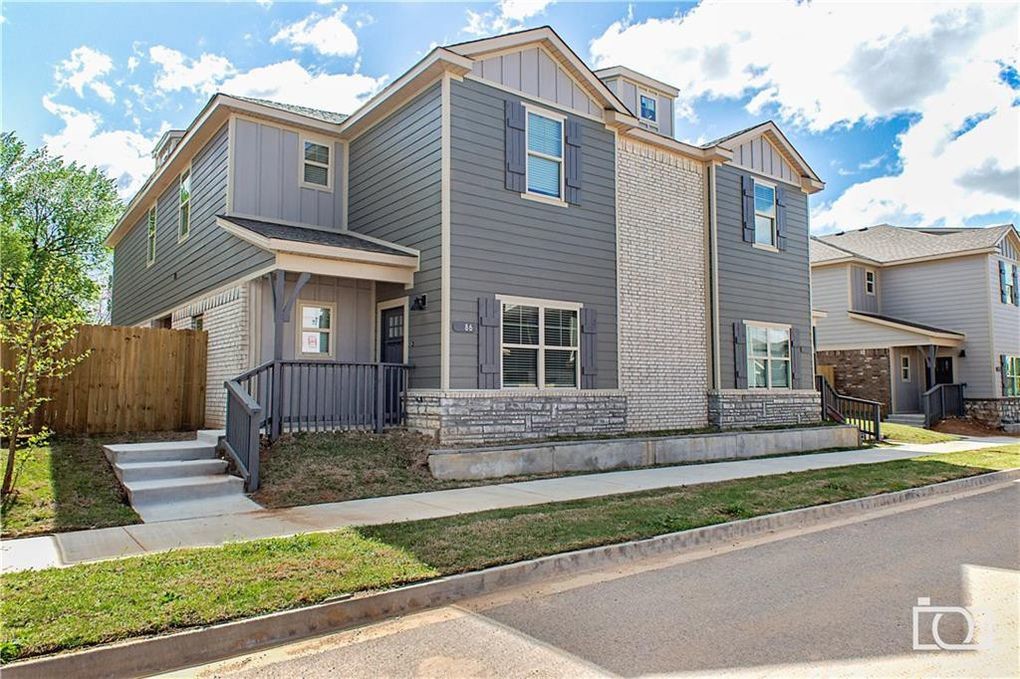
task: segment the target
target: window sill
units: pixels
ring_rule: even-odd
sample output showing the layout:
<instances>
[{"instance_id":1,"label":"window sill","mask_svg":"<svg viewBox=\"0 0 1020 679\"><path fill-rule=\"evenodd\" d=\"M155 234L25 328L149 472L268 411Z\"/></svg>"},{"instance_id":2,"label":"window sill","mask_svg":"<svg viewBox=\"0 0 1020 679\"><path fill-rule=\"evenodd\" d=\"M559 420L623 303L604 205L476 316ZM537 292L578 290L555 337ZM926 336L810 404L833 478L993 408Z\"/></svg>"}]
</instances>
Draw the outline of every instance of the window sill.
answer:
<instances>
[{"instance_id":1,"label":"window sill","mask_svg":"<svg viewBox=\"0 0 1020 679\"><path fill-rule=\"evenodd\" d=\"M752 244L754 248L774 253L779 253L780 251L778 248L772 245L762 244L756 242Z\"/></svg>"},{"instance_id":2,"label":"window sill","mask_svg":"<svg viewBox=\"0 0 1020 679\"><path fill-rule=\"evenodd\" d=\"M521 197L525 199L546 204L564 208L569 207L569 204L561 199L544 196L536 194L526 193L520 193Z\"/></svg>"},{"instance_id":3,"label":"window sill","mask_svg":"<svg viewBox=\"0 0 1020 679\"><path fill-rule=\"evenodd\" d=\"M327 193L333 193L333 189L332 186L325 186L299 181L299 188L305 188L319 191Z\"/></svg>"},{"instance_id":4,"label":"window sill","mask_svg":"<svg viewBox=\"0 0 1020 679\"><path fill-rule=\"evenodd\" d=\"M190 231L189 233L182 236L178 236L177 243L178 244L180 244L188 240L188 239L190 235Z\"/></svg>"}]
</instances>

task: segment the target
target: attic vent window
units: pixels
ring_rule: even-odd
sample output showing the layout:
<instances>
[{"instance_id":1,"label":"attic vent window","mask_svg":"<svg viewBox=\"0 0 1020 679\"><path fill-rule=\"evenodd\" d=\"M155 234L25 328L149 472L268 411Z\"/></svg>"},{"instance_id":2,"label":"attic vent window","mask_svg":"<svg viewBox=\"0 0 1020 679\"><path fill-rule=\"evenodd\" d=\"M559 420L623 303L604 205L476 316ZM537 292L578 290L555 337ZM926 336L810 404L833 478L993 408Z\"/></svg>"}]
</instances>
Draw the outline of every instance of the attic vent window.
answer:
<instances>
[{"instance_id":1,"label":"attic vent window","mask_svg":"<svg viewBox=\"0 0 1020 679\"><path fill-rule=\"evenodd\" d=\"M639 98L640 118L644 121L656 124L657 122L657 115L656 100L653 96L646 94L641 94Z\"/></svg>"},{"instance_id":2,"label":"attic vent window","mask_svg":"<svg viewBox=\"0 0 1020 679\"><path fill-rule=\"evenodd\" d=\"M310 188L325 190L331 190L331 157L330 148L327 144L303 139L302 184Z\"/></svg>"}]
</instances>

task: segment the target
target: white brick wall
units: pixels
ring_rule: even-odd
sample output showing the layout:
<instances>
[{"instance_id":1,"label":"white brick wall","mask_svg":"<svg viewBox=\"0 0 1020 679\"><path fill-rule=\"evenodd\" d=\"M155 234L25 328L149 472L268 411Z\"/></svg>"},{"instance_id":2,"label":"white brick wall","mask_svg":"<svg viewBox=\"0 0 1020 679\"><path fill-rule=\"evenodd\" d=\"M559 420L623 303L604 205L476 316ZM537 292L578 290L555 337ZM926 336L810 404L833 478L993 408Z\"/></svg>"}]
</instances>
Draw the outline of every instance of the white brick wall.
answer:
<instances>
[{"instance_id":1,"label":"white brick wall","mask_svg":"<svg viewBox=\"0 0 1020 679\"><path fill-rule=\"evenodd\" d=\"M203 328L208 334L208 344L206 397L206 427L214 428L225 426L226 394L222 383L245 371L249 365L249 315L248 311L249 283L243 283L232 288L201 299L175 310L172 314L173 329L193 329L193 317L201 314L203 318Z\"/></svg>"},{"instance_id":2,"label":"white brick wall","mask_svg":"<svg viewBox=\"0 0 1020 679\"><path fill-rule=\"evenodd\" d=\"M620 387L628 396L627 430L642 431L704 426L707 422L707 374L704 191L704 169L701 164L622 137L618 140L618 276L620 327Z\"/></svg>"}]
</instances>

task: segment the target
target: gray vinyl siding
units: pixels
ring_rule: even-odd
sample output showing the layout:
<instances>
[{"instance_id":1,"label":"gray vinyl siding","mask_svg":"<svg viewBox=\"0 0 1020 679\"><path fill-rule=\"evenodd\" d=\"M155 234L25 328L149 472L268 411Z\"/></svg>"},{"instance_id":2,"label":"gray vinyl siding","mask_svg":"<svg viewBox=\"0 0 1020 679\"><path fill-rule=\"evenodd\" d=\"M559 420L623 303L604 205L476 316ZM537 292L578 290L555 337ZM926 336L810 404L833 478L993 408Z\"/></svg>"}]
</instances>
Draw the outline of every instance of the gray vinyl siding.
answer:
<instances>
[{"instance_id":1,"label":"gray vinyl siding","mask_svg":"<svg viewBox=\"0 0 1020 679\"><path fill-rule=\"evenodd\" d=\"M272 255L231 235L216 224L216 215L225 212L228 165L227 156L228 126L224 125L195 156L192 162L191 226L189 238L178 244L178 185L175 180L158 198L156 256L153 266L146 268L147 214L142 217L114 248L112 295L112 323L116 325L133 325L168 312L205 292L211 291L272 263Z\"/></svg>"},{"instance_id":2,"label":"gray vinyl siding","mask_svg":"<svg viewBox=\"0 0 1020 679\"><path fill-rule=\"evenodd\" d=\"M238 118L235 124L234 172L232 180L233 214L243 215L315 225L330 229L341 228L342 202L342 143L331 142L332 164L332 191L309 188L301 185L303 168L301 138L299 133L270 124ZM322 137L312 135L311 141L327 141Z\"/></svg>"},{"instance_id":3,"label":"gray vinyl siding","mask_svg":"<svg viewBox=\"0 0 1020 679\"><path fill-rule=\"evenodd\" d=\"M790 325L797 330L801 346L810 346L811 312L808 244L809 234L807 195L794 187L786 186L787 221L786 226L787 248L779 253L756 248L742 239L741 177L747 172L725 165L718 168L716 174L716 191L720 350L721 388L735 388L733 322L749 320ZM813 384L811 352L803 352L800 356L800 372L794 384L795 388L811 388Z\"/></svg>"},{"instance_id":4,"label":"gray vinyl siding","mask_svg":"<svg viewBox=\"0 0 1020 679\"><path fill-rule=\"evenodd\" d=\"M521 100L516 96L478 82L468 80L452 83L451 152L451 321L477 321L477 298L499 294L581 303L597 310L597 388L617 387L616 288L614 137L603 125L579 116L583 129L583 180L581 204L564 208L530 201L505 188L504 136L504 100ZM470 389L478 387L478 335L451 332L451 388Z\"/></svg>"},{"instance_id":5,"label":"gray vinyl siding","mask_svg":"<svg viewBox=\"0 0 1020 679\"><path fill-rule=\"evenodd\" d=\"M410 378L412 388L440 388L441 235L441 91L437 84L352 141L349 150L349 230L418 249L421 253L420 271L415 274L415 288L407 290L400 286L378 285L376 294L379 301L405 296L427 295L427 309L409 312L409 361L414 367Z\"/></svg>"},{"instance_id":6,"label":"gray vinyl siding","mask_svg":"<svg viewBox=\"0 0 1020 679\"><path fill-rule=\"evenodd\" d=\"M878 288L879 286L879 275L877 270L872 270L875 274L875 293L871 295L867 294L866 283L866 268L858 265L851 265L851 291L852 309L856 311L862 311L872 313L880 313Z\"/></svg>"},{"instance_id":7,"label":"gray vinyl siding","mask_svg":"<svg viewBox=\"0 0 1020 679\"><path fill-rule=\"evenodd\" d=\"M993 339L992 358L998 368L999 356L1003 354L1009 356L1020 356L1020 307L1011 304L1002 304L999 287L999 272L998 267L999 257L988 257L989 294L991 302L993 329ZM1001 395L1001 373L996 372L994 386L997 394ZM1007 264L1011 271L1016 262L1007 260Z\"/></svg>"},{"instance_id":8,"label":"gray vinyl siding","mask_svg":"<svg viewBox=\"0 0 1020 679\"><path fill-rule=\"evenodd\" d=\"M998 396L997 374L994 369L997 356L993 356L991 346L991 321L989 317L989 256L976 256L923 262L884 268L880 291L882 314L966 334L965 357L955 361L955 380L967 383L967 395L974 397Z\"/></svg>"}]
</instances>

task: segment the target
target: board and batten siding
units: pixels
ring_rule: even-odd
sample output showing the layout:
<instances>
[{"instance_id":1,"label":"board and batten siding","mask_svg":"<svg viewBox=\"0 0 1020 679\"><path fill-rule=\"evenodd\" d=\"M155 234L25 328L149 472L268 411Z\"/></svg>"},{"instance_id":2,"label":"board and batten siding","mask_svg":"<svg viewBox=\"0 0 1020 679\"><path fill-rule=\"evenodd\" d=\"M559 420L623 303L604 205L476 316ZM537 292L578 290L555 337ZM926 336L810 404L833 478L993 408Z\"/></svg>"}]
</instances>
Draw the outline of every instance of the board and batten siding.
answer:
<instances>
[{"instance_id":1,"label":"board and batten siding","mask_svg":"<svg viewBox=\"0 0 1020 679\"><path fill-rule=\"evenodd\" d=\"M440 388L441 266L441 87L437 83L352 141L349 148L349 195L348 228L352 231L420 250L420 269L415 275L415 286L409 290L401 286L378 284L377 301L406 296L427 296L426 309L409 311L409 361L415 368L411 371L411 388Z\"/></svg>"},{"instance_id":2,"label":"board and batten siding","mask_svg":"<svg viewBox=\"0 0 1020 679\"><path fill-rule=\"evenodd\" d=\"M999 286L999 271L998 267L999 257L988 257L989 293L991 297L991 302L993 333L992 357L995 365L999 367L999 356L1003 355L1012 356L1020 356L1020 307L1011 303L1002 303ZM1001 373L996 373L996 383L994 387L1001 396ZM1015 262L1008 262L1009 267L1015 266Z\"/></svg>"},{"instance_id":3,"label":"board and batten siding","mask_svg":"<svg viewBox=\"0 0 1020 679\"><path fill-rule=\"evenodd\" d=\"M799 174L788 161L763 134L753 139L732 147L733 156L732 163L770 178L799 185L800 181Z\"/></svg>"},{"instance_id":4,"label":"board and batten siding","mask_svg":"<svg viewBox=\"0 0 1020 679\"><path fill-rule=\"evenodd\" d=\"M856 311L862 311L870 313L880 313L879 302L879 275L877 270L871 269L875 275L875 293L868 295L866 287L866 273L870 269L857 265L851 265L851 291L852 309Z\"/></svg>"},{"instance_id":5,"label":"board and batten siding","mask_svg":"<svg viewBox=\"0 0 1020 679\"><path fill-rule=\"evenodd\" d=\"M224 125L203 148L196 153L191 166L191 220L189 237L178 244L178 211L179 187L176 180L158 198L155 264L146 267L147 211L114 248L111 315L113 325L134 325L164 314L202 294L214 290L272 263L273 255L228 233L216 224L216 215L226 211L228 127Z\"/></svg>"},{"instance_id":6,"label":"board and batten siding","mask_svg":"<svg viewBox=\"0 0 1020 679\"><path fill-rule=\"evenodd\" d=\"M955 359L955 381L967 383L967 397L986 397L999 395L994 369L997 357L993 358L990 333L992 324L989 315L989 297L993 292L989 287L989 256L978 255L893 266L884 268L880 290L882 314L965 334L965 357ZM993 294L998 295L997 285Z\"/></svg>"},{"instance_id":7,"label":"board and batten siding","mask_svg":"<svg viewBox=\"0 0 1020 679\"><path fill-rule=\"evenodd\" d=\"M603 125L585 118L575 118L583 125L582 202L565 208L529 200L505 188L505 100L523 101L517 96L475 81L452 82L451 146L451 321L478 321L477 298L497 294L579 303L597 310L597 388L617 388L617 338L614 137ZM451 332L451 388L473 389L478 387L478 335Z\"/></svg>"},{"instance_id":8,"label":"board and batten siding","mask_svg":"<svg viewBox=\"0 0 1020 679\"><path fill-rule=\"evenodd\" d=\"M811 347L811 304L810 293L808 200L806 193L793 186L786 186L786 250L774 252L758 248L743 240L741 183L746 171L723 164L716 170L716 182L718 307L720 343L720 388L730 389L735 387L733 323L748 320L789 325L797 330L799 345ZM813 387L811 352L801 352L800 357L800 371L793 385L797 388L808 389Z\"/></svg>"},{"instance_id":9,"label":"board and batten siding","mask_svg":"<svg viewBox=\"0 0 1020 679\"><path fill-rule=\"evenodd\" d=\"M272 220L288 221L336 230L341 228L343 189L341 185L343 155L341 142L334 141L329 144L332 157L332 191L322 190L302 186L303 156L301 136L298 132L271 124L238 117L235 121L234 170L232 180L232 213ZM321 135L310 134L307 138L317 142L330 141Z\"/></svg>"},{"instance_id":10,"label":"board and batten siding","mask_svg":"<svg viewBox=\"0 0 1020 679\"><path fill-rule=\"evenodd\" d=\"M537 47L529 47L525 49L474 61L472 68L472 74L499 85L522 92L527 95L590 115L602 117L602 108L545 50Z\"/></svg>"}]
</instances>

